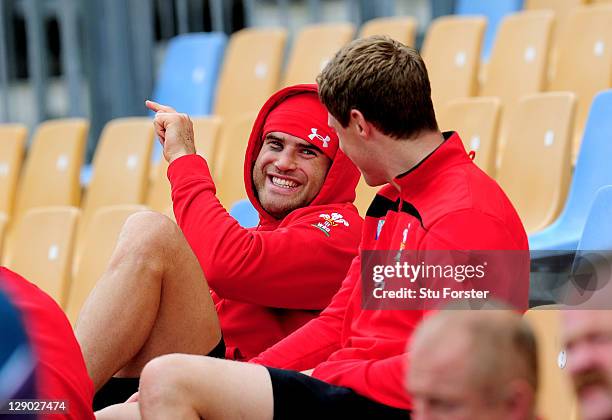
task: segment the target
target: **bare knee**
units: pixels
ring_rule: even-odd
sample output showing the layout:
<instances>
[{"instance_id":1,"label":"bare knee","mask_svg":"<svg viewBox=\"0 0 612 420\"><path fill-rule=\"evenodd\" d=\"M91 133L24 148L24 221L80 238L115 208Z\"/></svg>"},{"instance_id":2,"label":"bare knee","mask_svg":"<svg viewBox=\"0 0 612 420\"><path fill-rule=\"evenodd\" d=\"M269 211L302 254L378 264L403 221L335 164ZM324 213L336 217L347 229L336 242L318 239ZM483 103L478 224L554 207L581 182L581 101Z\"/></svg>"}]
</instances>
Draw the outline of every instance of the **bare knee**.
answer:
<instances>
[{"instance_id":1,"label":"bare knee","mask_svg":"<svg viewBox=\"0 0 612 420\"><path fill-rule=\"evenodd\" d=\"M147 407L158 406L171 406L175 405L190 406L189 402L194 396L190 394L195 391L190 384L190 375L193 371L190 369L189 358L195 357L182 354L170 354L155 358L146 364L141 374L139 392L139 400L142 405Z\"/></svg>"},{"instance_id":2,"label":"bare knee","mask_svg":"<svg viewBox=\"0 0 612 420\"><path fill-rule=\"evenodd\" d=\"M145 269L159 271L163 270L164 260L177 252L182 233L176 224L166 216L152 211L142 211L129 216L121 229L115 250L110 261L110 268L112 269L126 263Z\"/></svg>"}]
</instances>

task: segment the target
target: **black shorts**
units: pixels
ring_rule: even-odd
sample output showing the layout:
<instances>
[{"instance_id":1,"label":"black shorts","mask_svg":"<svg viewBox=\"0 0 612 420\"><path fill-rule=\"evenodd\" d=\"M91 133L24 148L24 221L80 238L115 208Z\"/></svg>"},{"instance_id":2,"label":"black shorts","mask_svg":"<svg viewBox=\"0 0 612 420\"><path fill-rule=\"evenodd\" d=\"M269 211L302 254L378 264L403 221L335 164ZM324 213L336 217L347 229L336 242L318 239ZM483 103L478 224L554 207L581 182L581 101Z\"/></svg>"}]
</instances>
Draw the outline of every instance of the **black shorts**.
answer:
<instances>
[{"instance_id":1,"label":"black shorts","mask_svg":"<svg viewBox=\"0 0 612 420\"><path fill-rule=\"evenodd\" d=\"M138 391L139 385L139 377L131 378L117 378L113 377L94 395L93 404L94 411L100 410L110 405L117 404L124 402L136 392ZM208 354L208 356L223 359L225 358L225 353L226 347L222 336L219 343Z\"/></svg>"},{"instance_id":2,"label":"black shorts","mask_svg":"<svg viewBox=\"0 0 612 420\"><path fill-rule=\"evenodd\" d=\"M347 387L335 386L295 371L272 368L267 368L271 376L274 402L274 420L313 419L332 419L336 420L341 418L358 419L405 420L410 418L409 411L384 405L360 395Z\"/></svg>"}]
</instances>

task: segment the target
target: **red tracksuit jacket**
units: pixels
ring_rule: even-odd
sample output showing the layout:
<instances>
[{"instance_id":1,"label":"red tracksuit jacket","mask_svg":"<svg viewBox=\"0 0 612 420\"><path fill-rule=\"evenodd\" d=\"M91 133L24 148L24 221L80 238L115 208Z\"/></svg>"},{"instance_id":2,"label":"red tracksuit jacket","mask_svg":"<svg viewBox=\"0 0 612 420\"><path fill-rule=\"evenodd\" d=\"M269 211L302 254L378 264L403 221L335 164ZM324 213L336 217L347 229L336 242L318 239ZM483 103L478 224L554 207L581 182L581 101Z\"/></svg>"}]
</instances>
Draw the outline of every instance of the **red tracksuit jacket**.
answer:
<instances>
[{"instance_id":1,"label":"red tracksuit jacket","mask_svg":"<svg viewBox=\"0 0 612 420\"><path fill-rule=\"evenodd\" d=\"M36 375L38 399L68 400L68 414L39 415L40 419L94 419L92 404L94 391L92 382L88 375L84 360L70 324L64 313L54 300L36 286L6 268L0 267L0 289L4 292L19 311L23 319L37 362Z\"/></svg>"},{"instance_id":2,"label":"red tracksuit jacket","mask_svg":"<svg viewBox=\"0 0 612 420\"><path fill-rule=\"evenodd\" d=\"M410 171L397 177L395 181L402 188L400 193L391 185L384 186L376 196L366 215L361 246L362 250L398 250L403 242L406 250L528 250L527 237L521 222L509 200L497 184L473 164L467 155L458 134L448 133L446 141L432 154ZM360 257L356 257L339 291L319 317L251 361L273 367L302 370L315 367L312 376L335 385L347 387L371 399L393 407L411 409L411 400L404 390L405 352L407 341L425 313L421 310L363 310L361 304ZM517 292L526 297L528 287L529 265L508 268L515 272ZM413 227L405 239L403 233L409 224Z\"/></svg>"},{"instance_id":3,"label":"red tracksuit jacket","mask_svg":"<svg viewBox=\"0 0 612 420\"><path fill-rule=\"evenodd\" d=\"M252 167L262 145L261 133L265 117L274 105L288 96L303 90L316 91L316 87L298 86L282 90L268 100L257 117L250 137L245 159L244 180L249 199L261 215L259 225L256 229L244 229L230 216L215 196L215 186L206 162L197 155L184 156L172 162L168 170L176 219L201 264L214 298L222 330L227 347L226 357L232 359L249 359L277 342L318 315L328 304L339 288L351 261L357 253L363 222L353 204L359 172L349 159L339 150L328 172L324 185L310 205L292 212L282 220L276 220L264 211L255 196L252 184ZM339 214L349 225L337 224L330 218L333 212Z\"/></svg>"}]
</instances>

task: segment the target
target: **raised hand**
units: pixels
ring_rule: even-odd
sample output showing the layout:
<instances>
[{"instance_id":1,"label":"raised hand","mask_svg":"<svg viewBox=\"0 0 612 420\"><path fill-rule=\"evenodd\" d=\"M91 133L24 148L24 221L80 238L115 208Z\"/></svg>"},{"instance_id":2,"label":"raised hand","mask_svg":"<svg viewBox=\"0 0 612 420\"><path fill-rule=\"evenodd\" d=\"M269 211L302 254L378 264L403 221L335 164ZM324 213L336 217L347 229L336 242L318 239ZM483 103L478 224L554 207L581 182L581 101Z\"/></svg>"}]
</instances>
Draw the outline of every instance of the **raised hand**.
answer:
<instances>
[{"instance_id":1,"label":"raised hand","mask_svg":"<svg viewBox=\"0 0 612 420\"><path fill-rule=\"evenodd\" d=\"M144 102L148 108L155 112L154 124L155 130L164 149L163 151L164 157L169 163L182 156L196 153L194 141L193 125L192 122L187 114L177 113L173 108L148 100Z\"/></svg>"}]
</instances>

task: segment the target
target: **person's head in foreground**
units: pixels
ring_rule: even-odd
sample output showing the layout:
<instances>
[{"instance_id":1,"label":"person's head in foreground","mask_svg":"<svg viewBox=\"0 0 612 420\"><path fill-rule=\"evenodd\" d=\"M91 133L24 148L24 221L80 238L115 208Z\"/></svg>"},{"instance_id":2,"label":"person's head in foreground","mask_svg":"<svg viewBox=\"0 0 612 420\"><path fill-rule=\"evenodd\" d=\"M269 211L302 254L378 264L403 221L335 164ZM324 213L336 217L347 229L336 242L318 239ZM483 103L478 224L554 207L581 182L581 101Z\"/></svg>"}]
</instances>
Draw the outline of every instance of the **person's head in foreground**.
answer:
<instances>
[{"instance_id":1,"label":"person's head in foreground","mask_svg":"<svg viewBox=\"0 0 612 420\"><path fill-rule=\"evenodd\" d=\"M406 387L414 403L413 420L506 420L531 420L535 418L535 397L538 384L537 369L537 353L535 337L529 327L516 312L507 310L467 311L450 310L437 313L426 319L417 329L410 345Z\"/></svg>"},{"instance_id":2,"label":"person's head in foreground","mask_svg":"<svg viewBox=\"0 0 612 420\"><path fill-rule=\"evenodd\" d=\"M567 363L566 368L571 376L577 395L582 420L599 420L612 419L612 310L569 310L563 312L562 321L564 343L566 347Z\"/></svg>"},{"instance_id":3,"label":"person's head in foreground","mask_svg":"<svg viewBox=\"0 0 612 420\"><path fill-rule=\"evenodd\" d=\"M431 136L441 141L431 98L431 89L425 64L417 51L385 36L373 36L353 41L332 59L317 78L321 100L329 112L329 125L333 127L339 136L341 148L360 169L368 185L382 185L399 173L389 174L389 169L394 170L394 162L388 161L388 150L403 148L405 141ZM406 162L402 156L404 166L414 162Z\"/></svg>"},{"instance_id":4,"label":"person's head in foreground","mask_svg":"<svg viewBox=\"0 0 612 420\"><path fill-rule=\"evenodd\" d=\"M293 210L311 205L346 202L352 202L354 197L354 188L358 180L358 172L342 152L338 152L338 138L332 128L328 126L327 111L318 98L316 84L292 86L281 90L272 96L263 106L253 127L246 156L245 184L251 200L255 205L260 204L264 211L276 219L282 219Z\"/></svg>"}]
</instances>

